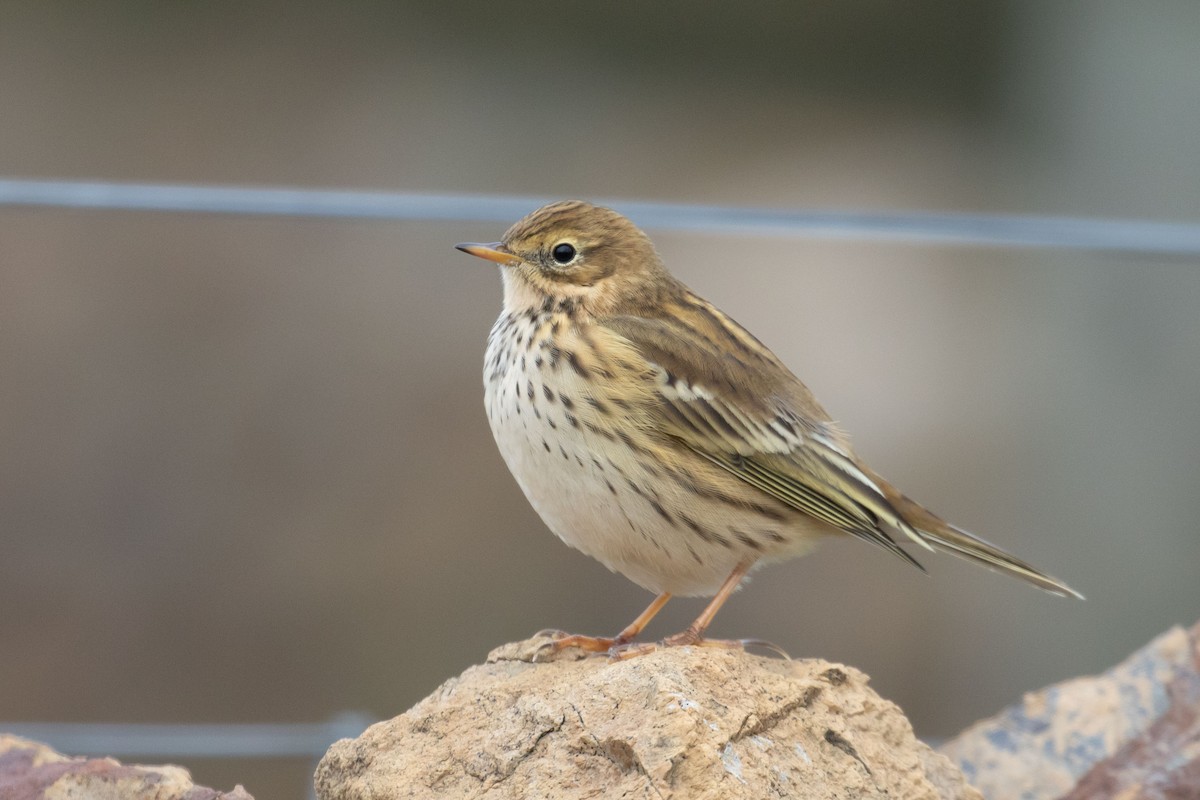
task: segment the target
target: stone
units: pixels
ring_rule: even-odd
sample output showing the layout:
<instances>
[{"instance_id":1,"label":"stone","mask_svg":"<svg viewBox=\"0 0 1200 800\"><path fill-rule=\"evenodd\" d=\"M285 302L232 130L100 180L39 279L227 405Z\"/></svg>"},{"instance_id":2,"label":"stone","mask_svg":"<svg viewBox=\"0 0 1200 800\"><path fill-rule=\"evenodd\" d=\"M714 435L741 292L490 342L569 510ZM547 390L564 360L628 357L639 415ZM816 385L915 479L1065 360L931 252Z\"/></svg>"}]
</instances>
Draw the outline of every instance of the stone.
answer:
<instances>
[{"instance_id":1,"label":"stone","mask_svg":"<svg viewBox=\"0 0 1200 800\"><path fill-rule=\"evenodd\" d=\"M1176 626L1104 674L1074 679L1026 695L1021 703L974 725L940 748L990 800L1108 800L1154 800L1200 798L1200 622L1189 631Z\"/></svg>"},{"instance_id":2,"label":"stone","mask_svg":"<svg viewBox=\"0 0 1200 800\"><path fill-rule=\"evenodd\" d=\"M951 763L918 740L900 709L868 688L866 676L852 668L819 660L788 661L719 648L671 647L620 662L568 650L546 661L534 661L549 640L537 638L493 650L485 664L471 667L399 717L376 724L359 737L335 742L317 768L316 787L320 800L389 800L403 798L575 799L604 797L655 800L739 800L743 798L890 798L982 800Z\"/></svg>"},{"instance_id":3,"label":"stone","mask_svg":"<svg viewBox=\"0 0 1200 800\"><path fill-rule=\"evenodd\" d=\"M194 785L187 770L177 766L154 766L124 765L111 758L74 758L63 755L41 743L7 734L0 734L0 799L5 800L64 800L71 797L92 800L254 800L240 785L230 792L221 792Z\"/></svg>"}]
</instances>

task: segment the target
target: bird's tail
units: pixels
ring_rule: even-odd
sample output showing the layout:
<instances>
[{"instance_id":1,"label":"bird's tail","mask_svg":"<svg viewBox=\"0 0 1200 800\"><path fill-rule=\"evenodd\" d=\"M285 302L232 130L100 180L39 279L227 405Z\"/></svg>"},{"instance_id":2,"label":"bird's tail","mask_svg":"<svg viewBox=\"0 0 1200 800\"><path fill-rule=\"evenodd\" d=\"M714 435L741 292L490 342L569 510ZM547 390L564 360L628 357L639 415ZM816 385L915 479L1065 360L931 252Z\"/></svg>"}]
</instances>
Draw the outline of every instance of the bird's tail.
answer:
<instances>
[{"instance_id":1,"label":"bird's tail","mask_svg":"<svg viewBox=\"0 0 1200 800\"><path fill-rule=\"evenodd\" d=\"M877 475L872 474L890 503L915 530L922 540L937 548L999 572L1020 578L1052 594L1083 599L1083 595L1066 584L984 540L968 532L950 524L906 496Z\"/></svg>"},{"instance_id":2,"label":"bird's tail","mask_svg":"<svg viewBox=\"0 0 1200 800\"><path fill-rule=\"evenodd\" d=\"M922 538L938 548L1002 573L1013 575L1058 596L1068 596L1084 599L1083 595L1066 584L987 542L957 527L945 523L937 530L917 529Z\"/></svg>"}]
</instances>

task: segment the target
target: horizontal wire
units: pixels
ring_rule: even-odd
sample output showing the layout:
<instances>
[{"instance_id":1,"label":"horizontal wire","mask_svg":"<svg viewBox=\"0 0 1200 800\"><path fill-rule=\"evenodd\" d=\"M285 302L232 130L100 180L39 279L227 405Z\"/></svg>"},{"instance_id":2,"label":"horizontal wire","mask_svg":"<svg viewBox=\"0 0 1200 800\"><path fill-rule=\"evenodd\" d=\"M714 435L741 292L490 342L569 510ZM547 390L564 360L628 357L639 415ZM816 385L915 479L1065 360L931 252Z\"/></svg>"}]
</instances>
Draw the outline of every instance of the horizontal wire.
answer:
<instances>
[{"instance_id":1,"label":"horizontal wire","mask_svg":"<svg viewBox=\"0 0 1200 800\"><path fill-rule=\"evenodd\" d=\"M129 756L164 758L190 757L195 758L320 758L337 739L357 737L375 720L363 714L344 713L326 722L308 723L190 724L0 722L0 731L43 742L66 755Z\"/></svg>"},{"instance_id":2,"label":"horizontal wire","mask_svg":"<svg viewBox=\"0 0 1200 800\"><path fill-rule=\"evenodd\" d=\"M733 207L598 198L598 203L614 207L645 228L666 230L963 244L968 245L1058 248L1183 256L1200 256L1200 224L1054 216L920 212L820 211ZM465 194L423 194L287 188L0 179L0 206L256 215L358 219L510 223L546 202L548 198Z\"/></svg>"}]
</instances>

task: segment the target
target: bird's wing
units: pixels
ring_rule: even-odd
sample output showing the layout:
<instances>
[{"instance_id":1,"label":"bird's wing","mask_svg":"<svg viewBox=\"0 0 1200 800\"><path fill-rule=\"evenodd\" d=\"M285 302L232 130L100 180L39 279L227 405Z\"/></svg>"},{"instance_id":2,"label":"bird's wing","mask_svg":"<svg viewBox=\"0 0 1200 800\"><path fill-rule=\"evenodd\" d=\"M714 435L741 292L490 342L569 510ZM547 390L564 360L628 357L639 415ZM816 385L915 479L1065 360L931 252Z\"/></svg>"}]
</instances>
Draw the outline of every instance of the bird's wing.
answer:
<instances>
[{"instance_id":1,"label":"bird's wing","mask_svg":"<svg viewBox=\"0 0 1200 800\"><path fill-rule=\"evenodd\" d=\"M881 486L858 465L844 437L802 383L759 341L712 305L689 293L659 316L613 316L599 323L628 342L651 366L657 382L650 422L661 432L773 498L845 532L882 547L921 569L920 565L897 545L893 535L901 535L930 548L889 500Z\"/></svg>"}]
</instances>

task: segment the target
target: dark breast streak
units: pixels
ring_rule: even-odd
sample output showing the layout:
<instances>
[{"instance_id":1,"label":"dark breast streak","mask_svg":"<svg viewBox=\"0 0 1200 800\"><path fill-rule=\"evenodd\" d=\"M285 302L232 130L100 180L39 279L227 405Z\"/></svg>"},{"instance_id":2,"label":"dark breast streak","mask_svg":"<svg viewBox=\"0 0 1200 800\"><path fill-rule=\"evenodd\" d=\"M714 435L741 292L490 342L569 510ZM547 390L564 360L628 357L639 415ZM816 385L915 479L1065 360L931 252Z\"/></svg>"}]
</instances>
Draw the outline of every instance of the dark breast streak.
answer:
<instances>
[{"instance_id":1,"label":"dark breast streak","mask_svg":"<svg viewBox=\"0 0 1200 800\"><path fill-rule=\"evenodd\" d=\"M537 510L562 539L631 577L630 560L651 564L676 564L666 569L695 576L675 583L696 594L705 585L701 576L712 566L716 583L749 554L767 558L786 552L792 541L787 533L797 514L700 458L676 439L649 431L636 405L654 401L655 368L636 356L606 349L607 332L580 325L571 313L538 311L502 315L492 330L485 367L489 415L503 454ZM598 518L579 522L572 506L594 491L607 498L608 514L615 515L602 534L572 535L571 528L598 524ZM629 382L643 390L625 395L619 387ZM614 525L626 530L634 541L622 543Z\"/></svg>"}]
</instances>

